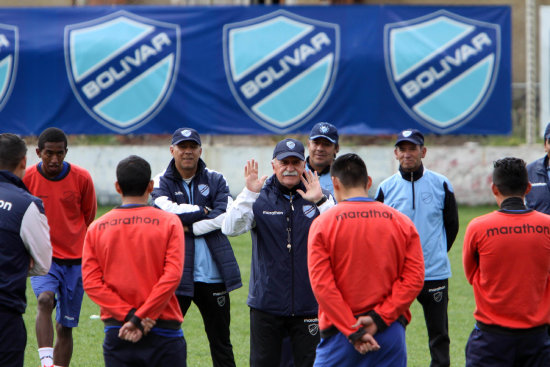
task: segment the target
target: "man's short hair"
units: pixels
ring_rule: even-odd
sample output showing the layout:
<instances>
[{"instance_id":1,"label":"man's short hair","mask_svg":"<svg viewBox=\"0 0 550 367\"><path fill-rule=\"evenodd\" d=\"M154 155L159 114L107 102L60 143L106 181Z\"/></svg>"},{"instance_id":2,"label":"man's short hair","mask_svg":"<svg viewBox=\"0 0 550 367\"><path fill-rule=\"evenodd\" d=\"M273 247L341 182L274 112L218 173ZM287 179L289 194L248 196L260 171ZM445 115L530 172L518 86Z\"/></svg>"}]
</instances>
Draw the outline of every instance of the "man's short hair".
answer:
<instances>
[{"instance_id":1,"label":"man's short hair","mask_svg":"<svg viewBox=\"0 0 550 367\"><path fill-rule=\"evenodd\" d=\"M65 134L61 129L55 127L51 127L46 129L39 135L38 142L38 149L41 150L45 148L45 143L49 142L52 143L63 142L65 150L67 147L67 138Z\"/></svg>"},{"instance_id":2,"label":"man's short hair","mask_svg":"<svg viewBox=\"0 0 550 367\"><path fill-rule=\"evenodd\" d=\"M151 168L149 163L144 159L135 155L131 155L118 163L116 170L117 181L120 187L123 196L141 196L144 194L151 179Z\"/></svg>"},{"instance_id":3,"label":"man's short hair","mask_svg":"<svg viewBox=\"0 0 550 367\"><path fill-rule=\"evenodd\" d=\"M355 153L349 153L341 156L336 159L331 166L330 173L332 177L337 177L345 188L359 187L363 188L367 186L368 178L368 174L366 165L362 159Z\"/></svg>"},{"instance_id":4,"label":"man's short hair","mask_svg":"<svg viewBox=\"0 0 550 367\"><path fill-rule=\"evenodd\" d=\"M519 158L507 157L506 158L500 159L494 162L493 178L493 182L503 196L524 196L528 186L528 174L525 161Z\"/></svg>"},{"instance_id":5,"label":"man's short hair","mask_svg":"<svg viewBox=\"0 0 550 367\"><path fill-rule=\"evenodd\" d=\"M21 161L26 155L27 149L26 142L18 136L14 134L8 133L2 133L0 136L0 169L4 170L8 170L13 172L17 167Z\"/></svg>"}]
</instances>

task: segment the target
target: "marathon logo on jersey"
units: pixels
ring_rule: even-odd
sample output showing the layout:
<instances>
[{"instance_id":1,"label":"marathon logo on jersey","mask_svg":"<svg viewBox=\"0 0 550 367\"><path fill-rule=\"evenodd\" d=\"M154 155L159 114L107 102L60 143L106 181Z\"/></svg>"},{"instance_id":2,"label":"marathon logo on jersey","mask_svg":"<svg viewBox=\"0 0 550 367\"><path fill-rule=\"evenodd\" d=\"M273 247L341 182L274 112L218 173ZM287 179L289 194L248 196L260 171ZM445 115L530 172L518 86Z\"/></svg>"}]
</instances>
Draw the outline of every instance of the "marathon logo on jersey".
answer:
<instances>
[{"instance_id":1,"label":"marathon logo on jersey","mask_svg":"<svg viewBox=\"0 0 550 367\"><path fill-rule=\"evenodd\" d=\"M19 49L19 32L17 27L0 23L0 109L1 111L9 99L14 85L17 70Z\"/></svg>"},{"instance_id":2,"label":"marathon logo on jersey","mask_svg":"<svg viewBox=\"0 0 550 367\"><path fill-rule=\"evenodd\" d=\"M226 24L223 31L224 63L226 74L230 88L236 100L243 110L256 122L274 132L283 133L291 130L307 122L321 109L329 96L337 74L340 44L339 25L305 18L284 10L279 10L266 15L238 23Z\"/></svg>"},{"instance_id":3,"label":"marathon logo on jersey","mask_svg":"<svg viewBox=\"0 0 550 367\"><path fill-rule=\"evenodd\" d=\"M104 17L81 23L65 26L65 54L66 68L71 86L80 104L95 120L114 131L121 133L126 133L134 130L150 121L163 107L171 94L176 80L179 62L180 48L180 28L176 25L144 18L125 11L119 11Z\"/></svg>"},{"instance_id":4,"label":"marathon logo on jersey","mask_svg":"<svg viewBox=\"0 0 550 367\"><path fill-rule=\"evenodd\" d=\"M444 10L418 18L398 23L386 24L384 32L384 52L387 75L394 94L401 105L412 118L433 131L442 133L454 130L471 120L484 106L492 92L498 72L501 46L500 26L463 17Z\"/></svg>"}]
</instances>

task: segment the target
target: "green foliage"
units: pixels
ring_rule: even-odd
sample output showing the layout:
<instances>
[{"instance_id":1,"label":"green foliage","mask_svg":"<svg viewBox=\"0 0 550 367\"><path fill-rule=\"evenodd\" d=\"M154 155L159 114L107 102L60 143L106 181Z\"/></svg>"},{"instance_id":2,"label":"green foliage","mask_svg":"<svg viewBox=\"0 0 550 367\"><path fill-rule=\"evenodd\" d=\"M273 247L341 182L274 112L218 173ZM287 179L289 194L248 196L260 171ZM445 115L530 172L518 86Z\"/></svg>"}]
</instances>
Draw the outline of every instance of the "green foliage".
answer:
<instances>
[{"instance_id":1,"label":"green foliage","mask_svg":"<svg viewBox=\"0 0 550 367\"><path fill-rule=\"evenodd\" d=\"M449 324L451 343L451 361L454 366L464 365L464 348L469 335L474 325L473 313L474 307L474 300L471 286L467 283L462 270L462 246L465 228L471 219L496 209L493 205L481 207L459 207L460 231L454 245L449 254L454 276L450 279ZM249 310L246 304L250 267L251 247L249 234L230 239L240 266L244 286L230 294L231 304L231 337L237 366L249 366ZM93 315L99 315L99 308L85 296L80 317L80 326L74 330L74 351L71 365L79 367L95 367L103 365L102 349L103 335L103 325L100 320L89 318ZM208 343L203 327L202 320L197 308L193 304L185 318L183 328L188 347L188 365L192 367L212 366ZM407 329L408 366L413 367L424 367L429 365L430 361L427 336L422 309L416 300L411 307L413 318ZM36 314L36 299L28 282L27 294L28 306L24 316L28 334L28 339L24 366L35 367L39 366L37 347L34 329L34 321ZM104 207L100 211L100 215L111 208Z\"/></svg>"}]
</instances>

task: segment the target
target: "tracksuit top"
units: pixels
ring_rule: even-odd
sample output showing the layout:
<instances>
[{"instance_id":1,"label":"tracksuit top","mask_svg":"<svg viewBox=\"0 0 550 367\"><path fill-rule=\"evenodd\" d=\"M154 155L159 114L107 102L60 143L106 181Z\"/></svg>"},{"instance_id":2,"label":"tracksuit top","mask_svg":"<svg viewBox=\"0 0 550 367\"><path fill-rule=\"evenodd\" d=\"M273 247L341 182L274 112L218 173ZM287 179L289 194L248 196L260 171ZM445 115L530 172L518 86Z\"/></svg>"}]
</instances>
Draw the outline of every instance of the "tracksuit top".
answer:
<instances>
[{"instance_id":1,"label":"tracksuit top","mask_svg":"<svg viewBox=\"0 0 550 367\"><path fill-rule=\"evenodd\" d=\"M550 181L547 168L549 159L547 155L527 165L528 178L532 186L531 191L525 196L525 202L527 207L543 213L550 214Z\"/></svg>"},{"instance_id":2,"label":"tracksuit top","mask_svg":"<svg viewBox=\"0 0 550 367\"><path fill-rule=\"evenodd\" d=\"M290 190L279 183L274 174L266 182L259 194L244 189L228 211L223 227L224 233L231 235L239 235L251 229L252 247L251 271L247 304L251 307L276 316L300 316L317 315L318 306L312 291L307 268L307 238L310 225L319 214L320 208L302 198L295 190L299 188L306 191L302 183ZM323 191L330 199L320 206L327 209L335 204L329 192Z\"/></svg>"},{"instance_id":3,"label":"tracksuit top","mask_svg":"<svg viewBox=\"0 0 550 367\"><path fill-rule=\"evenodd\" d=\"M422 164L416 172L405 172L401 170L385 180L379 185L376 196L376 200L380 201L398 210L408 216L413 222L419 234L422 245L425 265L425 280L440 280L449 278L451 274L450 262L447 253L455 239L458 232L458 212L452 186L446 177L424 168Z\"/></svg>"},{"instance_id":4,"label":"tracksuit top","mask_svg":"<svg viewBox=\"0 0 550 367\"><path fill-rule=\"evenodd\" d=\"M50 243L49 228L41 200L30 194L21 180L11 172L2 169L0 173L0 310L23 314L26 307L26 289L27 275L44 275L50 270L52 249ZM29 267L31 256L34 261L34 266L29 272Z\"/></svg>"},{"instance_id":5,"label":"tracksuit top","mask_svg":"<svg viewBox=\"0 0 550 367\"><path fill-rule=\"evenodd\" d=\"M319 325L323 334L333 327L348 337L358 330L351 327L356 321L356 316L368 314L372 316L381 331L400 318L409 322L411 318L409 307L421 290L424 282L424 270L422 250L419 237L412 221L403 214L384 204L365 198L352 198L341 202L316 219L310 228L308 244L308 264L312 287L319 304Z\"/></svg>"},{"instance_id":6,"label":"tracksuit top","mask_svg":"<svg viewBox=\"0 0 550 367\"><path fill-rule=\"evenodd\" d=\"M92 179L88 171L76 165L65 162L65 173L56 179L48 179L43 174L39 164L31 167L27 170L23 180L31 193L44 201L45 212L50 224L50 232L54 261L72 260L79 264L82 254L82 248L87 228L95 218L97 207L96 197Z\"/></svg>"},{"instance_id":7,"label":"tracksuit top","mask_svg":"<svg viewBox=\"0 0 550 367\"><path fill-rule=\"evenodd\" d=\"M466 278L473 287L476 304L474 317L478 322L513 329L527 329L550 324L550 216L525 208L521 198L509 198L502 202L500 210L472 219L466 230L463 249L463 262Z\"/></svg>"},{"instance_id":8,"label":"tracksuit top","mask_svg":"<svg viewBox=\"0 0 550 367\"><path fill-rule=\"evenodd\" d=\"M84 247L82 269L84 288L90 299L100 306L101 319L107 322L112 321L124 322L134 315L142 319L148 317L157 321L156 327L172 329L179 329L183 318L175 293L180 281L183 268L184 238L182 226L177 216L149 206L117 207L96 220L90 227L86 236Z\"/></svg>"},{"instance_id":9,"label":"tracksuit top","mask_svg":"<svg viewBox=\"0 0 550 367\"><path fill-rule=\"evenodd\" d=\"M197 171L192 180L193 200L192 202L184 185L187 185L183 180L175 165L173 158L164 172L155 178L155 186L152 195L154 205L179 217L183 225L190 229L185 235L186 246L185 251L185 265L180 285L176 291L177 295L193 296L194 292L195 242L196 237L204 239L228 292L242 287L240 271L230 242L220 229L227 207L232 201L226 181L222 174L207 168L203 160L199 159ZM209 213L205 215L204 207L211 209Z\"/></svg>"}]
</instances>

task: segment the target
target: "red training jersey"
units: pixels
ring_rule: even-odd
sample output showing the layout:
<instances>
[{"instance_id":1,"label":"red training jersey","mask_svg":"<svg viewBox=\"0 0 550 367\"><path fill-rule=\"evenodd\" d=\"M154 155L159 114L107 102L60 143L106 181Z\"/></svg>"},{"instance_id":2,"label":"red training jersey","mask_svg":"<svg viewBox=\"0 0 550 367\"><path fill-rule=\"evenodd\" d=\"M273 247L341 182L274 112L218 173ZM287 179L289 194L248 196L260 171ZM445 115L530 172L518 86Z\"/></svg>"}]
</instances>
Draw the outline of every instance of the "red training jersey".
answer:
<instances>
[{"instance_id":1,"label":"red training jersey","mask_svg":"<svg viewBox=\"0 0 550 367\"><path fill-rule=\"evenodd\" d=\"M534 211L523 213L513 213L496 211L472 220L467 227L463 247L463 264L466 277L473 288L476 304L474 318L482 323L509 328L524 329L550 324L550 216Z\"/></svg>"},{"instance_id":2,"label":"red training jersey","mask_svg":"<svg viewBox=\"0 0 550 367\"><path fill-rule=\"evenodd\" d=\"M92 179L88 171L74 164L68 164L69 170L62 178L55 180L47 179L38 168L38 164L31 167L26 171L23 181L32 194L42 199L50 228L50 235L54 258L75 260L82 258L82 248L87 228L95 218L97 207L96 197Z\"/></svg>"},{"instance_id":3,"label":"red training jersey","mask_svg":"<svg viewBox=\"0 0 550 367\"><path fill-rule=\"evenodd\" d=\"M423 287L424 277L424 266L422 250L419 236L411 220L396 210L379 202L359 198L359 201L343 201L318 217L311 226L308 239L308 266L312 288L319 304L319 324L322 331L334 326L347 337L358 330L351 327L356 323L356 316L374 310L388 326L403 315L409 322L411 318L409 307Z\"/></svg>"},{"instance_id":4,"label":"red training jersey","mask_svg":"<svg viewBox=\"0 0 550 367\"><path fill-rule=\"evenodd\" d=\"M175 293L182 275L184 259L184 235L182 223L177 216L149 206L115 208L95 221L89 228L84 245L82 271L84 288L90 299L100 306L101 320L112 319L122 322L132 308L136 309L135 315L141 318L183 322L183 317Z\"/></svg>"}]
</instances>

